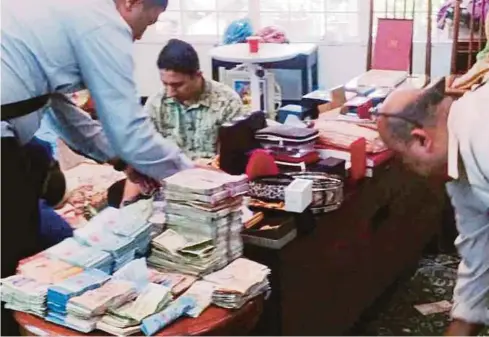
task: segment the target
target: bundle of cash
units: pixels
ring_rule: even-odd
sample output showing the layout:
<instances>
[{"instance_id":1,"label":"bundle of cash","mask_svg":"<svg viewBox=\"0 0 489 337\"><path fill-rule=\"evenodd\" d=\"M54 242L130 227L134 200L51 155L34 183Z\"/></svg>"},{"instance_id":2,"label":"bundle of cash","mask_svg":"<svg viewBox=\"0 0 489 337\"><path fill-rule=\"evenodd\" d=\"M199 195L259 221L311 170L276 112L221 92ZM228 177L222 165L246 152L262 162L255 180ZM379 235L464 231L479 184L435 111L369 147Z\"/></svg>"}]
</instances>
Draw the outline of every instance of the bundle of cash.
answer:
<instances>
[{"instance_id":1,"label":"bundle of cash","mask_svg":"<svg viewBox=\"0 0 489 337\"><path fill-rule=\"evenodd\" d=\"M191 297L195 301L195 305L191 309L186 312L186 315L195 318L199 316L212 302L212 298L216 285L210 282L204 281L197 281L180 297Z\"/></svg>"},{"instance_id":2,"label":"bundle of cash","mask_svg":"<svg viewBox=\"0 0 489 337\"><path fill-rule=\"evenodd\" d=\"M134 259L135 255L135 248L133 245L133 240L127 237L116 235L107 229L109 228L90 223L86 226L78 229L74 231L74 236L76 240L85 245L93 247L109 253L113 257L114 261L113 270L117 270L127 263Z\"/></svg>"},{"instance_id":3,"label":"bundle of cash","mask_svg":"<svg viewBox=\"0 0 489 337\"><path fill-rule=\"evenodd\" d=\"M150 282L163 285L171 289L171 293L175 296L179 295L189 288L197 279L195 276L187 275L178 273L164 272L159 271L152 268L148 269L149 274L149 278Z\"/></svg>"},{"instance_id":4,"label":"bundle of cash","mask_svg":"<svg viewBox=\"0 0 489 337\"><path fill-rule=\"evenodd\" d=\"M67 313L83 319L89 319L104 314L109 309L116 308L133 299L137 296L137 292L133 283L131 282L119 280L111 280L103 285L102 287L88 291L79 296L70 298L66 307Z\"/></svg>"},{"instance_id":5,"label":"bundle of cash","mask_svg":"<svg viewBox=\"0 0 489 337\"><path fill-rule=\"evenodd\" d=\"M97 329L108 333L117 336L129 336L137 333L140 332L140 325L125 327L127 328L119 328L114 326L107 323L102 319L96 323L96 327Z\"/></svg>"},{"instance_id":6,"label":"bundle of cash","mask_svg":"<svg viewBox=\"0 0 489 337\"><path fill-rule=\"evenodd\" d=\"M170 289L161 285L150 283L142 292L135 301L131 302L127 307L125 307L122 315L139 323L145 318L164 309L172 299L172 297Z\"/></svg>"},{"instance_id":7,"label":"bundle of cash","mask_svg":"<svg viewBox=\"0 0 489 337\"><path fill-rule=\"evenodd\" d=\"M67 238L58 244L48 249L44 252L47 256L54 259L58 259L83 268L89 268L98 269L110 274L112 271L113 260L110 254L94 247L89 247L81 244L72 238Z\"/></svg>"},{"instance_id":8,"label":"bundle of cash","mask_svg":"<svg viewBox=\"0 0 489 337\"><path fill-rule=\"evenodd\" d=\"M47 306L50 312L62 315L66 315L67 312L66 307L70 298L78 296L85 292L99 287L110 279L109 275L99 270L94 269L92 270L89 269L56 284L49 286L47 293Z\"/></svg>"},{"instance_id":9,"label":"bundle of cash","mask_svg":"<svg viewBox=\"0 0 489 337\"><path fill-rule=\"evenodd\" d=\"M69 263L59 260L50 258L44 254L38 254L31 257L20 261L17 270L17 274L21 274L27 277L29 277L43 283L57 283L69 277L82 272L83 268L75 266Z\"/></svg>"},{"instance_id":10,"label":"bundle of cash","mask_svg":"<svg viewBox=\"0 0 489 337\"><path fill-rule=\"evenodd\" d=\"M68 314L69 315L64 315L57 313L53 312L49 312L47 316L46 315L46 320L54 323L60 325L85 333L89 333L96 329L96 324L99 318L87 319L81 319L72 315Z\"/></svg>"},{"instance_id":11,"label":"bundle of cash","mask_svg":"<svg viewBox=\"0 0 489 337\"><path fill-rule=\"evenodd\" d=\"M152 315L146 318L142 321L141 328L144 334L148 336L153 335L180 317L184 316L188 311L195 307L196 304L194 299L191 297L184 297L182 296L173 302L166 308L162 311L158 313Z\"/></svg>"},{"instance_id":12,"label":"bundle of cash","mask_svg":"<svg viewBox=\"0 0 489 337\"><path fill-rule=\"evenodd\" d=\"M49 285L38 281L32 278L22 275L14 275L1 280L1 300L6 303L5 307L12 310L25 312L37 315L43 317L46 313L46 298Z\"/></svg>"},{"instance_id":13,"label":"bundle of cash","mask_svg":"<svg viewBox=\"0 0 489 337\"><path fill-rule=\"evenodd\" d=\"M234 176L222 172L202 169L192 169L179 172L165 180L165 189L164 191L166 200L192 200L215 204L227 198L246 193L248 190L248 181L246 175Z\"/></svg>"},{"instance_id":14,"label":"bundle of cash","mask_svg":"<svg viewBox=\"0 0 489 337\"><path fill-rule=\"evenodd\" d=\"M231 263L223 269L211 274L204 276L204 280L215 284L216 286L212 296L213 303L218 306L229 308L239 308L243 305L250 299L255 297L263 293L270 291L268 276L270 272L269 268L253 261L243 258L239 258Z\"/></svg>"},{"instance_id":15,"label":"bundle of cash","mask_svg":"<svg viewBox=\"0 0 489 337\"><path fill-rule=\"evenodd\" d=\"M151 254L148 259L148 263L151 267L167 271L195 275L205 274L217 268L219 261L217 254L215 254L215 248L212 244L212 240L208 239L204 239L199 241L192 241L171 229L168 229L152 241L152 247Z\"/></svg>"}]
</instances>

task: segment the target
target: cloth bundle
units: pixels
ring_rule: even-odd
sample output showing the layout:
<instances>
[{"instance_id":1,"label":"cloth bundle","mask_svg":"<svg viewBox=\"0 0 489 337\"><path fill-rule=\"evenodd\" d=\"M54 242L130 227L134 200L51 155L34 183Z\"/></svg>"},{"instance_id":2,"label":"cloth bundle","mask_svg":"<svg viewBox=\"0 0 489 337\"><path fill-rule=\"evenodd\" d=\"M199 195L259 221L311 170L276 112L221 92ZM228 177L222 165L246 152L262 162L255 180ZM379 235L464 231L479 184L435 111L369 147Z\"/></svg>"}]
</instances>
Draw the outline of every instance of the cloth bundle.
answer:
<instances>
[{"instance_id":1,"label":"cloth bundle","mask_svg":"<svg viewBox=\"0 0 489 337\"><path fill-rule=\"evenodd\" d=\"M366 151L369 153L380 153L388 149L380 137L378 131L374 130L354 124L345 122L329 120L317 120L315 123L314 128L319 131L319 144L327 146L331 146L345 149L349 149L352 143L363 137L366 141Z\"/></svg>"}]
</instances>

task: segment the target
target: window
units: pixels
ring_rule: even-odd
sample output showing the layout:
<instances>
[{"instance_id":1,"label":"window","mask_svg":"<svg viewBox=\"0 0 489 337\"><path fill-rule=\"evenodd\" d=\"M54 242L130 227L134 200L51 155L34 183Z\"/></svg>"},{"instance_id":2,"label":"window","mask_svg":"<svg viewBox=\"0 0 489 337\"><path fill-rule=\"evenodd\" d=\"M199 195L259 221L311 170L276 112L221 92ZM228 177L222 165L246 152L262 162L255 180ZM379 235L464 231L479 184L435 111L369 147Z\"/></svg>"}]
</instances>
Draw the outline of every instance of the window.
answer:
<instances>
[{"instance_id":1,"label":"window","mask_svg":"<svg viewBox=\"0 0 489 337\"><path fill-rule=\"evenodd\" d=\"M247 17L259 27L275 25L284 29L292 42L316 42L323 41L327 43L363 42L367 41L369 4L369 0L169 0L169 7L166 12L161 14L159 20L148 35L170 37L180 37L189 41L208 40L215 42L220 40L227 26L235 20ZM410 14L415 4L415 19L414 40L426 40L427 14L426 0L406 0L406 12ZM398 0L395 8L392 0L374 0L374 33L376 28L377 18L396 15L398 17L404 12L404 0ZM433 0L433 34L436 38L439 34L436 27L436 12L445 0Z\"/></svg>"}]
</instances>

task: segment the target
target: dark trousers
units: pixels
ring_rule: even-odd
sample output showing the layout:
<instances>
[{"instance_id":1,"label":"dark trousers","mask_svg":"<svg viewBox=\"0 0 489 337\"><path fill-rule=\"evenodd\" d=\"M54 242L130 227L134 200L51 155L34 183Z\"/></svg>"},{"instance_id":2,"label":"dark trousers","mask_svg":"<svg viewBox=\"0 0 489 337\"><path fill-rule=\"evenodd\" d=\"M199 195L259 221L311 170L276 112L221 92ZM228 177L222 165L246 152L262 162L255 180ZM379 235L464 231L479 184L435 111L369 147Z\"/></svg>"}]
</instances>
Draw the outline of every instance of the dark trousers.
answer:
<instances>
[{"instance_id":1,"label":"dark trousers","mask_svg":"<svg viewBox=\"0 0 489 337\"><path fill-rule=\"evenodd\" d=\"M1 274L2 278L15 274L17 264L21 259L31 256L39 251L39 194L42 175L39 171L32 171L33 163L30 159L32 157L25 147L20 146L15 138L1 138ZM4 309L2 305L1 335L20 335L10 311Z\"/></svg>"}]
</instances>

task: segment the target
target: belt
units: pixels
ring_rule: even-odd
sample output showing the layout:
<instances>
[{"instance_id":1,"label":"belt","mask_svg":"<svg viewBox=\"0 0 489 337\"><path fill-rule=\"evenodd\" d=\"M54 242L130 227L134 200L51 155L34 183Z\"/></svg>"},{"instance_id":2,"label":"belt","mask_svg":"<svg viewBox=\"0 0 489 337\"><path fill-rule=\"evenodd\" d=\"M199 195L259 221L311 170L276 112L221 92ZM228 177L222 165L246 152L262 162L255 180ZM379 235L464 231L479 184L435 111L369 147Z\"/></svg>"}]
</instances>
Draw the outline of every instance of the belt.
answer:
<instances>
[{"instance_id":1,"label":"belt","mask_svg":"<svg viewBox=\"0 0 489 337\"><path fill-rule=\"evenodd\" d=\"M1 105L1 121L5 121L16 118L20 117L25 116L38 110L45 106L48 102L50 97L50 93L45 95L39 96L25 100L17 102Z\"/></svg>"}]
</instances>

